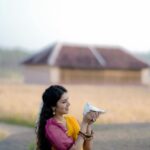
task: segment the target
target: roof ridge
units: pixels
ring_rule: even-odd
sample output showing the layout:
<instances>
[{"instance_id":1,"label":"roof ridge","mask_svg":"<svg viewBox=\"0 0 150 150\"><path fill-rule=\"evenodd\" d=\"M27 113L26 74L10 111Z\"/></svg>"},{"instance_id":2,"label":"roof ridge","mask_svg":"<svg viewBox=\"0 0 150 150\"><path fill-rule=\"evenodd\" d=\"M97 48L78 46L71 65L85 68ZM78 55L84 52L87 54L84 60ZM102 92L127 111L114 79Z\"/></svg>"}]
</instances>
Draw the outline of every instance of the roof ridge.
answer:
<instances>
[{"instance_id":1,"label":"roof ridge","mask_svg":"<svg viewBox=\"0 0 150 150\"><path fill-rule=\"evenodd\" d=\"M102 66L106 66L106 61L105 60L100 53L98 53L97 49L93 47L89 47L89 48L97 60Z\"/></svg>"},{"instance_id":2,"label":"roof ridge","mask_svg":"<svg viewBox=\"0 0 150 150\"><path fill-rule=\"evenodd\" d=\"M54 65L57 57L61 49L62 45L63 44L60 43L56 44L56 45L53 50L52 54L49 56L48 61L49 66L50 65Z\"/></svg>"}]
</instances>

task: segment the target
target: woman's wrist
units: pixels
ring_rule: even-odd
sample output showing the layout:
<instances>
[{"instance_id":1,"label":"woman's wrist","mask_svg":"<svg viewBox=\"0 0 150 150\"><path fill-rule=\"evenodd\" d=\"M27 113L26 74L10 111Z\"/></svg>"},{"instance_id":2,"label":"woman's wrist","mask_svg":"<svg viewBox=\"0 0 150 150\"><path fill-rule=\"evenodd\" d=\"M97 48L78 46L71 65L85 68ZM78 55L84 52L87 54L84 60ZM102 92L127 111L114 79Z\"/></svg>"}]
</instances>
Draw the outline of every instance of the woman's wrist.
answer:
<instances>
[{"instance_id":1,"label":"woman's wrist","mask_svg":"<svg viewBox=\"0 0 150 150\"><path fill-rule=\"evenodd\" d=\"M91 133L90 134L82 132L83 131L79 131L78 135L80 135L85 141L89 141L93 139L94 133L91 129Z\"/></svg>"},{"instance_id":2,"label":"woman's wrist","mask_svg":"<svg viewBox=\"0 0 150 150\"><path fill-rule=\"evenodd\" d=\"M82 121L81 124L81 128L86 128L87 130L88 124L88 123L84 121Z\"/></svg>"},{"instance_id":3,"label":"woman's wrist","mask_svg":"<svg viewBox=\"0 0 150 150\"><path fill-rule=\"evenodd\" d=\"M83 120L81 123L81 127L79 133L80 136L86 141L91 141L89 140L93 139L93 134L94 134L92 129L91 124L90 124L87 122Z\"/></svg>"},{"instance_id":4,"label":"woman's wrist","mask_svg":"<svg viewBox=\"0 0 150 150\"><path fill-rule=\"evenodd\" d=\"M87 129L88 123L87 123L83 121L82 120L81 127L80 131L86 133Z\"/></svg>"},{"instance_id":5,"label":"woman's wrist","mask_svg":"<svg viewBox=\"0 0 150 150\"><path fill-rule=\"evenodd\" d=\"M86 132L89 134L91 134L92 130L91 124L88 124Z\"/></svg>"}]
</instances>

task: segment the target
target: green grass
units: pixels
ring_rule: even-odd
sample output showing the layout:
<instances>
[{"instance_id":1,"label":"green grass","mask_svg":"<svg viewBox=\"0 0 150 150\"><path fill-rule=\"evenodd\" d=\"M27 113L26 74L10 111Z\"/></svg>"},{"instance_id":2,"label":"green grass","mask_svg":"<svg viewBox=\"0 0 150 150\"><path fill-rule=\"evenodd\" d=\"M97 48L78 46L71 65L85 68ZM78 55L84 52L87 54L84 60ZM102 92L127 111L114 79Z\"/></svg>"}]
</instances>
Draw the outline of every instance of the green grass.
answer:
<instances>
[{"instance_id":1,"label":"green grass","mask_svg":"<svg viewBox=\"0 0 150 150\"><path fill-rule=\"evenodd\" d=\"M19 118L0 118L0 122L2 122L10 124L20 125L30 127L34 128L33 127L35 126L34 122L29 121L31 120L26 121L28 120L24 120Z\"/></svg>"},{"instance_id":2,"label":"green grass","mask_svg":"<svg viewBox=\"0 0 150 150\"><path fill-rule=\"evenodd\" d=\"M4 139L5 139L6 135L6 134L0 131L0 141Z\"/></svg>"},{"instance_id":3,"label":"green grass","mask_svg":"<svg viewBox=\"0 0 150 150\"><path fill-rule=\"evenodd\" d=\"M28 148L28 150L35 150L35 146L34 142L30 144Z\"/></svg>"}]
</instances>

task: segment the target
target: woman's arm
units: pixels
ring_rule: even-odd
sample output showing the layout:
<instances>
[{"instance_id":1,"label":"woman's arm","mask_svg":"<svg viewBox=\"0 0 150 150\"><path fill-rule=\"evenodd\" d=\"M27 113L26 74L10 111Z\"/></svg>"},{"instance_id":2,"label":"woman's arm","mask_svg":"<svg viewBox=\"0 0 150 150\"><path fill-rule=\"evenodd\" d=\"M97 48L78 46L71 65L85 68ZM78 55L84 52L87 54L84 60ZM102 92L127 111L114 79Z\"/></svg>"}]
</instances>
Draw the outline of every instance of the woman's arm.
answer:
<instances>
[{"instance_id":1,"label":"woman's arm","mask_svg":"<svg viewBox=\"0 0 150 150\"><path fill-rule=\"evenodd\" d=\"M83 133L91 135L92 131L91 129L91 125L95 122L98 117L99 117L100 113L94 112L90 112L86 114L83 118L83 120L81 124L81 130L79 130ZM79 134L77 139L75 143L70 149L71 150L81 150L79 149L84 148L84 150L91 150L92 148L92 141L84 139L84 137Z\"/></svg>"},{"instance_id":2,"label":"woman's arm","mask_svg":"<svg viewBox=\"0 0 150 150\"><path fill-rule=\"evenodd\" d=\"M69 149L71 150L81 150L79 149L83 148L84 138L80 135L79 134L77 139L78 140L76 140L74 145ZM82 120L81 127L80 131L84 133L86 133L87 128L88 124L87 122L83 121Z\"/></svg>"},{"instance_id":3,"label":"woman's arm","mask_svg":"<svg viewBox=\"0 0 150 150\"><path fill-rule=\"evenodd\" d=\"M92 150L93 141L93 137L84 141L83 149L86 150ZM91 132L93 132L91 128L91 124L88 124L86 132L88 135L92 135L93 133Z\"/></svg>"},{"instance_id":4,"label":"woman's arm","mask_svg":"<svg viewBox=\"0 0 150 150\"><path fill-rule=\"evenodd\" d=\"M88 124L87 129L86 131L88 135L92 135L92 138L90 138L84 141L84 144L83 149L86 150L92 150L93 140L93 132L92 127L91 127L93 123L97 120L100 114L101 113L95 112L90 112L89 115L90 120Z\"/></svg>"},{"instance_id":5,"label":"woman's arm","mask_svg":"<svg viewBox=\"0 0 150 150\"><path fill-rule=\"evenodd\" d=\"M77 139L78 140L76 140L74 145L69 149L71 150L81 150L79 149L83 148L84 138L80 135L79 134ZM87 127L88 125L89 124L84 121L82 121L81 126L81 130L80 131L84 133L86 133Z\"/></svg>"}]
</instances>

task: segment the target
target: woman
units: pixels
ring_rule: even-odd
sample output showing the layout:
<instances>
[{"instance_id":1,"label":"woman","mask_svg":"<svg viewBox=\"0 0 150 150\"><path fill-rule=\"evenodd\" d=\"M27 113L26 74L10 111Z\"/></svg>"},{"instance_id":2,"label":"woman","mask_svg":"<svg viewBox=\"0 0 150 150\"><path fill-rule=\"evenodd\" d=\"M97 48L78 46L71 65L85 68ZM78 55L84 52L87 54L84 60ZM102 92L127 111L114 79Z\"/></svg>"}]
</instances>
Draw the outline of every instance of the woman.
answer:
<instances>
[{"instance_id":1,"label":"woman","mask_svg":"<svg viewBox=\"0 0 150 150\"><path fill-rule=\"evenodd\" d=\"M39 119L36 134L37 132L37 150L82 150L80 149L87 150L91 150L92 145L93 133L91 127L94 121L95 122L99 115L99 113L94 112L90 112L85 115L82 120L80 127L78 122L73 116L69 115L68 114L70 104L69 101L67 91L65 88L59 85L53 85L48 88L47 88L43 94L42 99L43 99L43 103L39 117Z\"/></svg>"}]
</instances>

